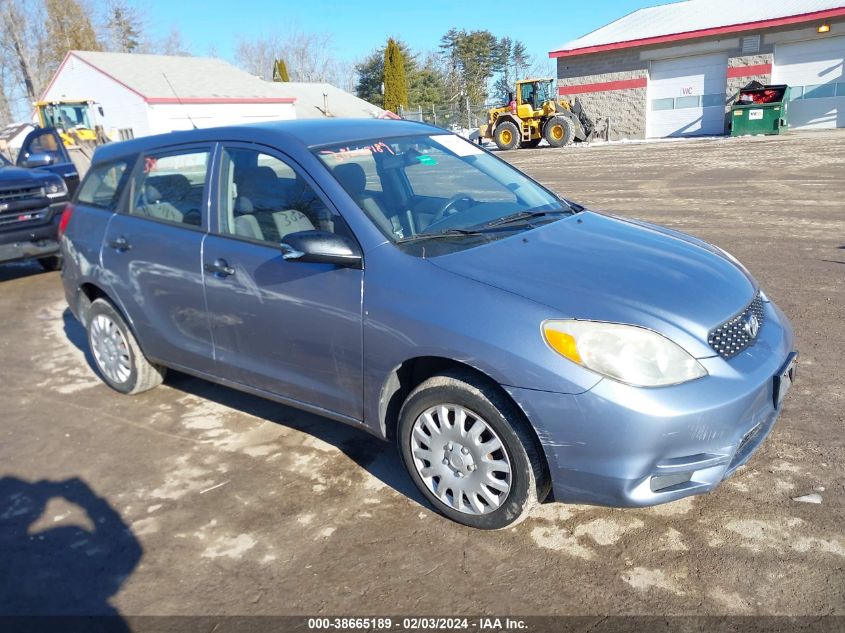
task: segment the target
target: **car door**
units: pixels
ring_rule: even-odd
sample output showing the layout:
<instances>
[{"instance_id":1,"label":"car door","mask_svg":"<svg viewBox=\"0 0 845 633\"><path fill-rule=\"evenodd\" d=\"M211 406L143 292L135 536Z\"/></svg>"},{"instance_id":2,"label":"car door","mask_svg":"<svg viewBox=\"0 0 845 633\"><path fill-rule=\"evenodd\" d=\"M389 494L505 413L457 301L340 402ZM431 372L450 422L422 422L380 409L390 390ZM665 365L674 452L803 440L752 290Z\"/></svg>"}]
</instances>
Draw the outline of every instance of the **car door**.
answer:
<instances>
[{"instance_id":1,"label":"car door","mask_svg":"<svg viewBox=\"0 0 845 633\"><path fill-rule=\"evenodd\" d=\"M154 359L190 370L211 373L213 369L213 349L205 305L201 253L207 226L207 210L208 181L213 151L212 145L192 145L147 153L140 156L131 179L122 212L114 215L107 228L102 248L102 264L108 275L112 290L131 320L145 353Z\"/></svg>"},{"instance_id":2,"label":"car door","mask_svg":"<svg viewBox=\"0 0 845 633\"><path fill-rule=\"evenodd\" d=\"M204 256L206 297L215 348L218 376L355 419L362 420L362 295L363 271L327 264L283 260L280 242L291 232L316 229L341 233L354 243L350 229L306 174L288 157L271 150L232 144L222 147L219 160L217 193L212 230L205 241Z\"/></svg>"},{"instance_id":3,"label":"car door","mask_svg":"<svg viewBox=\"0 0 845 633\"><path fill-rule=\"evenodd\" d=\"M54 173L63 178L68 189L69 196L73 196L78 186L80 180L78 171L62 141L57 130L50 128L36 128L25 137L17 157L17 165L23 167L37 167Z\"/></svg>"}]
</instances>

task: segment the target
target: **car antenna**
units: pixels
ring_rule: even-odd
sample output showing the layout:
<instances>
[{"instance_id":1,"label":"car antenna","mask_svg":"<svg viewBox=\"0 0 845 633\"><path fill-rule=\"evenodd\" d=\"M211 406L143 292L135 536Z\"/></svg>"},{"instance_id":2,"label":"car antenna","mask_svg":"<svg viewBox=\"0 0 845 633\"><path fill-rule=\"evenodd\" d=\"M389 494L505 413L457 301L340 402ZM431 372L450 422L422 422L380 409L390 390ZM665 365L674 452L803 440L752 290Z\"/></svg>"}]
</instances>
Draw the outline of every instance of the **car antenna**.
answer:
<instances>
[{"instance_id":1,"label":"car antenna","mask_svg":"<svg viewBox=\"0 0 845 633\"><path fill-rule=\"evenodd\" d=\"M167 73L161 72L164 78L177 100L179 104L184 110L186 115L194 130L198 129L191 116L190 113L182 101L169 79L166 74Z\"/></svg>"}]
</instances>

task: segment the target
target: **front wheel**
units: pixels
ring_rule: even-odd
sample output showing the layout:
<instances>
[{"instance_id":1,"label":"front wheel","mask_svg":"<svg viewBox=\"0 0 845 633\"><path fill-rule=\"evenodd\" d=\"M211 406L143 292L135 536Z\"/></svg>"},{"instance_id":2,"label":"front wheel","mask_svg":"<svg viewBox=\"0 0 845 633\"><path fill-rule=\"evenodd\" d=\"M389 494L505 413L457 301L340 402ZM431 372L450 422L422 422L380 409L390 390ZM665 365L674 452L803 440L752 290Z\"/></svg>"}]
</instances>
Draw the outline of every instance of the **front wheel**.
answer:
<instances>
[{"instance_id":1,"label":"front wheel","mask_svg":"<svg viewBox=\"0 0 845 633\"><path fill-rule=\"evenodd\" d=\"M87 328L88 340L98 374L105 383L118 392L129 395L140 393L159 385L164 378L167 369L152 364L143 354L134 336L117 310L105 299L97 299L91 305L87 313Z\"/></svg>"},{"instance_id":2,"label":"front wheel","mask_svg":"<svg viewBox=\"0 0 845 633\"><path fill-rule=\"evenodd\" d=\"M535 504L548 493L548 479L539 447L520 412L494 385L467 372L454 372L429 378L409 395L401 410L397 436L403 461L415 484L426 498L440 513L462 524L481 529L500 529L516 523L524 518Z\"/></svg>"},{"instance_id":3,"label":"front wheel","mask_svg":"<svg viewBox=\"0 0 845 633\"><path fill-rule=\"evenodd\" d=\"M494 140L497 146L501 150L512 150L516 148L520 141L520 132L516 125L510 121L505 121L496 126L494 133Z\"/></svg>"},{"instance_id":4,"label":"front wheel","mask_svg":"<svg viewBox=\"0 0 845 633\"><path fill-rule=\"evenodd\" d=\"M572 123L566 118L561 116L556 116L547 121L542 134L551 147L562 147L572 142L574 138L574 131Z\"/></svg>"}]
</instances>

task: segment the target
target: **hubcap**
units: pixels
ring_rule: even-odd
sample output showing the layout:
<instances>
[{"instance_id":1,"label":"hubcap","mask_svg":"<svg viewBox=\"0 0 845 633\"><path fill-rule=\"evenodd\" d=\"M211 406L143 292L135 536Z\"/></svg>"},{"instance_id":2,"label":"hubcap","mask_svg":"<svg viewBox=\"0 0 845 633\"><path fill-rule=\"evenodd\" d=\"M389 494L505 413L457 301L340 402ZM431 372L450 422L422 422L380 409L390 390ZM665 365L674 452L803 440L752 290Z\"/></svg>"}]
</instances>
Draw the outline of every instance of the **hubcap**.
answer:
<instances>
[{"instance_id":1,"label":"hubcap","mask_svg":"<svg viewBox=\"0 0 845 633\"><path fill-rule=\"evenodd\" d=\"M105 376L116 383L122 383L129 379L131 369L129 347L121 331L114 321L107 316L101 314L95 316L91 324L90 335L93 354L98 367Z\"/></svg>"},{"instance_id":2,"label":"hubcap","mask_svg":"<svg viewBox=\"0 0 845 633\"><path fill-rule=\"evenodd\" d=\"M502 441L490 425L477 414L459 405L443 404L427 409L414 422L411 438L411 449L416 470L429 490L448 506L463 513L478 515L490 513L499 508L508 496L512 481L511 463Z\"/></svg>"},{"instance_id":3,"label":"hubcap","mask_svg":"<svg viewBox=\"0 0 845 633\"><path fill-rule=\"evenodd\" d=\"M501 139L504 144L508 144L512 141L512 136L509 130L503 130L501 133Z\"/></svg>"},{"instance_id":4,"label":"hubcap","mask_svg":"<svg viewBox=\"0 0 845 633\"><path fill-rule=\"evenodd\" d=\"M555 140L560 140L563 136L563 130L562 126L558 125L557 125L552 128L552 135Z\"/></svg>"}]
</instances>

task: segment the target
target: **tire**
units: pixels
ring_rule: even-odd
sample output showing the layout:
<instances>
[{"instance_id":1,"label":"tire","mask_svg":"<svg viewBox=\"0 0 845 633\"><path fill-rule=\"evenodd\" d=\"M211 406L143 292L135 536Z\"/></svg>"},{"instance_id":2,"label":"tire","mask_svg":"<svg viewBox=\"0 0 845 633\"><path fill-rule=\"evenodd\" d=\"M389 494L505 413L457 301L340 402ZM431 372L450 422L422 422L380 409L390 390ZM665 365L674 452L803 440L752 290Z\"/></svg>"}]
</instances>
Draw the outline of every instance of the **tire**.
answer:
<instances>
[{"instance_id":1,"label":"tire","mask_svg":"<svg viewBox=\"0 0 845 633\"><path fill-rule=\"evenodd\" d=\"M437 511L456 522L479 529L501 529L523 520L534 506L549 493L549 480L541 449L522 414L494 383L467 371L454 371L432 377L413 389L400 410L397 439L404 464L416 486ZM493 449L485 455L478 447L486 445ZM482 483L495 481L495 488Z\"/></svg>"},{"instance_id":2,"label":"tire","mask_svg":"<svg viewBox=\"0 0 845 633\"><path fill-rule=\"evenodd\" d=\"M61 256L51 256L49 257L42 258L38 260L38 262L44 271L56 271L61 269L63 260Z\"/></svg>"},{"instance_id":3,"label":"tire","mask_svg":"<svg viewBox=\"0 0 845 633\"><path fill-rule=\"evenodd\" d=\"M497 146L501 150L513 150L519 145L521 136L520 132L516 125L510 121L506 121L496 126L494 133L494 140Z\"/></svg>"},{"instance_id":4,"label":"tire","mask_svg":"<svg viewBox=\"0 0 845 633\"><path fill-rule=\"evenodd\" d=\"M520 149L532 149L538 146L542 139L533 139L528 141L524 141L519 144Z\"/></svg>"},{"instance_id":5,"label":"tire","mask_svg":"<svg viewBox=\"0 0 845 633\"><path fill-rule=\"evenodd\" d=\"M574 137L574 130L572 124L567 118L560 116L555 116L548 120L544 126L543 135L544 139L553 147L562 147L572 142Z\"/></svg>"},{"instance_id":6,"label":"tire","mask_svg":"<svg viewBox=\"0 0 845 633\"><path fill-rule=\"evenodd\" d=\"M151 389L161 384L166 374L166 368L151 364L143 354L134 336L117 310L106 299L96 299L87 311L86 326L89 346L98 375L110 388L127 395L134 395Z\"/></svg>"}]
</instances>

